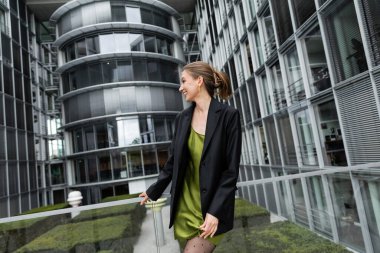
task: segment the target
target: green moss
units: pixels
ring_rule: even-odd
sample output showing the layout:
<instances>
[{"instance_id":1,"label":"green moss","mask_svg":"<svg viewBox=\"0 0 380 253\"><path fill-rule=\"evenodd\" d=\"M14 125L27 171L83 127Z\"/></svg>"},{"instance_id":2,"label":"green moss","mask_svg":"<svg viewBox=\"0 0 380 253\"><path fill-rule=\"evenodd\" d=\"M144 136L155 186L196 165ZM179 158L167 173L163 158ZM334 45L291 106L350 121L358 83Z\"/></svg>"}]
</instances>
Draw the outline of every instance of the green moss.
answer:
<instances>
[{"instance_id":1,"label":"green moss","mask_svg":"<svg viewBox=\"0 0 380 253\"><path fill-rule=\"evenodd\" d=\"M60 203L62 204L50 205L41 207L32 209L28 211L22 213L21 215L36 213L55 210L66 208L70 206L66 203Z\"/></svg>"},{"instance_id":2,"label":"green moss","mask_svg":"<svg viewBox=\"0 0 380 253\"><path fill-rule=\"evenodd\" d=\"M220 245L216 248L215 253L223 253L232 252L236 253L249 252L272 253L274 252L289 253L348 253L349 251L342 247L328 240L318 236L314 233L308 230L290 222L276 222L278 223L268 224L266 226L242 228L235 229L227 233Z\"/></svg>"},{"instance_id":3,"label":"green moss","mask_svg":"<svg viewBox=\"0 0 380 253\"><path fill-rule=\"evenodd\" d=\"M137 198L141 193L137 193L135 194L128 194L115 196L107 197L101 200L101 202L108 202L121 200L133 198Z\"/></svg>"},{"instance_id":4,"label":"green moss","mask_svg":"<svg viewBox=\"0 0 380 253\"><path fill-rule=\"evenodd\" d=\"M40 251L45 250L69 250L75 246L78 245L91 243L92 244L97 242L125 237L125 230L129 227L131 227L131 219L130 215L121 215L119 216L109 217L101 219L87 221L61 225L57 226L41 236L37 238L17 251L18 252Z\"/></svg>"},{"instance_id":5,"label":"green moss","mask_svg":"<svg viewBox=\"0 0 380 253\"><path fill-rule=\"evenodd\" d=\"M11 230L16 230L26 228L28 228L37 222L45 218L34 218L36 219L31 219L19 221L10 222L8 223L4 223L0 224L0 231L4 231L3 232Z\"/></svg>"},{"instance_id":6,"label":"green moss","mask_svg":"<svg viewBox=\"0 0 380 253\"><path fill-rule=\"evenodd\" d=\"M237 198L236 200L235 198L235 218L247 217L254 216L264 216L269 215L269 213L266 209L253 204L246 200Z\"/></svg>"}]
</instances>

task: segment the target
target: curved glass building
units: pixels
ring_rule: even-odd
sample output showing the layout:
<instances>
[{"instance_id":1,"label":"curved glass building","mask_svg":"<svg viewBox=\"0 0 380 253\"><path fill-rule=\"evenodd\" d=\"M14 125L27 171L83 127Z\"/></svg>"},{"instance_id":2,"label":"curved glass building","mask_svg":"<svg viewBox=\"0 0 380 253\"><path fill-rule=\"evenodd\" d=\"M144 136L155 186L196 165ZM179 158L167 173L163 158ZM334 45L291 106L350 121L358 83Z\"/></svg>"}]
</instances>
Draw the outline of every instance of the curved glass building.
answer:
<instances>
[{"instance_id":1,"label":"curved glass building","mask_svg":"<svg viewBox=\"0 0 380 253\"><path fill-rule=\"evenodd\" d=\"M71 1L56 10L50 19L56 26L56 45L58 49L58 66L57 71L61 77L60 87L63 117L62 124L65 134L65 153L68 187L80 190L84 196L84 203L96 203L105 197L127 193L141 192L153 181L166 161L168 154L168 148L172 135L175 115L184 108L182 98L178 93L179 83L179 69L184 63L181 34L177 20L179 16L175 10L162 2L150 0L136 1L85 1Z\"/></svg>"}]
</instances>

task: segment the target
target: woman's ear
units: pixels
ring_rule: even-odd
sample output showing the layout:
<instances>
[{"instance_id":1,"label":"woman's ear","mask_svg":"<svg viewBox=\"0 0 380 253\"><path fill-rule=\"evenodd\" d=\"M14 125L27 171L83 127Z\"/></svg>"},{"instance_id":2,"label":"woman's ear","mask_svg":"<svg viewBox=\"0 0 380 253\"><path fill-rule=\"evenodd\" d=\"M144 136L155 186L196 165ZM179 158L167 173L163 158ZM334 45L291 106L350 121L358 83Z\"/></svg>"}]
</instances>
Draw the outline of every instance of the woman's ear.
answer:
<instances>
[{"instance_id":1,"label":"woman's ear","mask_svg":"<svg viewBox=\"0 0 380 253\"><path fill-rule=\"evenodd\" d=\"M200 86L203 84L204 80L203 81L203 76L198 76L197 81L197 85Z\"/></svg>"}]
</instances>

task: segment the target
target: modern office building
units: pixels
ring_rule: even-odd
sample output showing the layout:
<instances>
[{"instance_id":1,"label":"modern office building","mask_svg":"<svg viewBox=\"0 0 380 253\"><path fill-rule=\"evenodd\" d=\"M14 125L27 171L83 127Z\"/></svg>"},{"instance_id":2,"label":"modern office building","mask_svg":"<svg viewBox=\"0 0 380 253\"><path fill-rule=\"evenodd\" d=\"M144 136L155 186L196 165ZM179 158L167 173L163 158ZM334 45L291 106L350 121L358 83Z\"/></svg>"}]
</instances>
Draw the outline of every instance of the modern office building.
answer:
<instances>
[{"instance_id":1,"label":"modern office building","mask_svg":"<svg viewBox=\"0 0 380 253\"><path fill-rule=\"evenodd\" d=\"M172 135L175 115L184 108L182 99L178 92L179 74L180 66L185 64L179 22L180 16L174 9L159 1L71 1L56 10L49 20L56 25L56 40L53 45L57 48L58 65L57 72L61 77L60 100L62 104L62 126L65 142L65 161L68 187L81 191L84 196L84 203L97 203L104 197L144 191L155 178L168 157L168 147Z\"/></svg>"},{"instance_id":2,"label":"modern office building","mask_svg":"<svg viewBox=\"0 0 380 253\"><path fill-rule=\"evenodd\" d=\"M53 198L58 202L65 201L65 177L63 163L61 159L63 154L61 136L56 132L60 121L59 104L55 103L56 93L58 83L53 78L53 72L56 66L56 53L51 45L54 40L48 27L31 12L23 1L0 1L1 51L0 63L1 67L0 104L0 217L10 216L39 206L51 203Z\"/></svg>"},{"instance_id":3,"label":"modern office building","mask_svg":"<svg viewBox=\"0 0 380 253\"><path fill-rule=\"evenodd\" d=\"M380 8L377 0L218 0L178 1L174 0L106 1L85 0L44 2L39 0L13 1L0 0L1 47L0 126L0 217L10 216L35 207L64 201L70 189L79 189L84 196L85 203L95 203L108 196L142 191L154 180L167 157L175 115L186 106L177 92L179 72L184 63L201 59L230 74L234 93L228 103L240 110L243 133L243 152L241 160L239 195L323 236L359 252L380 252Z\"/></svg>"},{"instance_id":4,"label":"modern office building","mask_svg":"<svg viewBox=\"0 0 380 253\"><path fill-rule=\"evenodd\" d=\"M243 153L241 163L240 182L255 180L251 185L240 188L240 195L274 212L337 242L361 252L380 252L380 84L380 13L379 2L374 0L335 0L331 1L313 0L266 0L209 1L199 0L196 5L199 45L202 59L227 72L231 78L234 94L229 103L240 110L243 130Z\"/></svg>"}]
</instances>

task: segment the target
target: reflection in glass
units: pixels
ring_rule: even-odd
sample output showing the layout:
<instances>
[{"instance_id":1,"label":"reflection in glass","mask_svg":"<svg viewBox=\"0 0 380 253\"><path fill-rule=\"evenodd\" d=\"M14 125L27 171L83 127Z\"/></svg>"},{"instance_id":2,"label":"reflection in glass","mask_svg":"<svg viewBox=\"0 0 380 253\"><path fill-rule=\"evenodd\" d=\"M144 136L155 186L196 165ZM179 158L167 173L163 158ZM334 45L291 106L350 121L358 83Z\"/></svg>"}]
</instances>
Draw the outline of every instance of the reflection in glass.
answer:
<instances>
[{"instance_id":1,"label":"reflection in glass","mask_svg":"<svg viewBox=\"0 0 380 253\"><path fill-rule=\"evenodd\" d=\"M104 83L116 82L118 79L117 73L117 69L116 62L114 61L107 61L101 63L103 72Z\"/></svg>"},{"instance_id":2,"label":"reflection in glass","mask_svg":"<svg viewBox=\"0 0 380 253\"><path fill-rule=\"evenodd\" d=\"M334 100L332 100L318 105L320 129L321 140L325 163L326 165L331 166L347 166L347 160L346 158L344 144L338 117Z\"/></svg>"},{"instance_id":3,"label":"reflection in glass","mask_svg":"<svg viewBox=\"0 0 380 253\"><path fill-rule=\"evenodd\" d=\"M127 6L126 9L127 22L141 23L141 19L140 8L138 7L133 7Z\"/></svg>"},{"instance_id":4,"label":"reflection in glass","mask_svg":"<svg viewBox=\"0 0 380 253\"><path fill-rule=\"evenodd\" d=\"M351 247L360 251L363 252L365 251L364 247L364 243L358 213L354 192L349 174L340 173L329 176L329 182L330 190L332 194L333 202L333 206L337 224L339 237L340 241L347 244Z\"/></svg>"},{"instance_id":5,"label":"reflection in glass","mask_svg":"<svg viewBox=\"0 0 380 253\"><path fill-rule=\"evenodd\" d=\"M284 160L284 164L289 165L297 165L297 158L291 128L289 116L287 112L284 112L284 114L279 115L278 119L277 117L278 123L279 135L281 148L283 155Z\"/></svg>"},{"instance_id":6,"label":"reflection in glass","mask_svg":"<svg viewBox=\"0 0 380 253\"><path fill-rule=\"evenodd\" d=\"M97 162L96 156L92 156L87 159L87 164L88 172L89 182L97 182L98 180Z\"/></svg>"},{"instance_id":7,"label":"reflection in glass","mask_svg":"<svg viewBox=\"0 0 380 253\"><path fill-rule=\"evenodd\" d=\"M268 115L272 113L272 105L270 95L267 78L266 75L262 75L261 78L261 91L262 97L264 104L265 114Z\"/></svg>"},{"instance_id":8,"label":"reflection in glass","mask_svg":"<svg viewBox=\"0 0 380 253\"><path fill-rule=\"evenodd\" d=\"M316 93L324 90L331 87L330 78L329 72L327 67L327 63L323 46L322 39L319 27L317 27L308 34L305 38L305 44L307 52L307 58L309 67L308 70L309 81L311 85L311 93Z\"/></svg>"},{"instance_id":9,"label":"reflection in glass","mask_svg":"<svg viewBox=\"0 0 380 253\"><path fill-rule=\"evenodd\" d=\"M129 36L131 51L144 51L144 36L141 34L129 34Z\"/></svg>"},{"instance_id":10,"label":"reflection in glass","mask_svg":"<svg viewBox=\"0 0 380 253\"><path fill-rule=\"evenodd\" d=\"M111 13L112 21L115 22L119 22L126 21L126 11L124 5L111 5Z\"/></svg>"},{"instance_id":11,"label":"reflection in glass","mask_svg":"<svg viewBox=\"0 0 380 253\"><path fill-rule=\"evenodd\" d=\"M118 61L118 77L119 81L131 81L133 80L132 75L132 67L131 60L124 60L122 61Z\"/></svg>"},{"instance_id":12,"label":"reflection in glass","mask_svg":"<svg viewBox=\"0 0 380 253\"><path fill-rule=\"evenodd\" d=\"M296 48L294 46L294 48L290 50L288 54L286 56L286 66L288 70L287 73L288 83L289 83L288 87L292 103L303 100L306 97L303 82L298 55Z\"/></svg>"},{"instance_id":13,"label":"reflection in glass","mask_svg":"<svg viewBox=\"0 0 380 253\"><path fill-rule=\"evenodd\" d=\"M98 156L99 168L100 181L111 180L112 178L112 173L111 169L110 156L107 154L102 155Z\"/></svg>"},{"instance_id":14,"label":"reflection in glass","mask_svg":"<svg viewBox=\"0 0 380 253\"><path fill-rule=\"evenodd\" d=\"M255 44L256 52L255 50L256 59L259 67L260 66L264 63L263 55L263 51L261 45L260 37L258 29L256 29L257 30L254 30Z\"/></svg>"},{"instance_id":15,"label":"reflection in glass","mask_svg":"<svg viewBox=\"0 0 380 253\"><path fill-rule=\"evenodd\" d=\"M116 46L115 37L114 39L114 34L107 34L105 35L100 35L99 38L100 49L100 53L111 53L115 51Z\"/></svg>"},{"instance_id":16,"label":"reflection in glass","mask_svg":"<svg viewBox=\"0 0 380 253\"><path fill-rule=\"evenodd\" d=\"M263 19L264 23L263 24L264 28L265 52L267 57L269 57L276 48L276 43L275 39L274 30L271 13L269 8L267 8L267 9L263 15Z\"/></svg>"},{"instance_id":17,"label":"reflection in glass","mask_svg":"<svg viewBox=\"0 0 380 253\"><path fill-rule=\"evenodd\" d=\"M331 10L331 14L326 17L326 25L330 41L329 45L331 50L335 66L337 69L337 81L339 82L365 71L368 70L363 44L361 40L361 36L358 21L355 10L354 2L349 0L343 0L340 5Z\"/></svg>"},{"instance_id":18,"label":"reflection in glass","mask_svg":"<svg viewBox=\"0 0 380 253\"><path fill-rule=\"evenodd\" d=\"M302 159L304 165L317 165L317 155L311 125L309 117L307 110L302 110L304 111L297 112L295 115L298 139L299 143L299 147Z\"/></svg>"},{"instance_id":19,"label":"reflection in glass","mask_svg":"<svg viewBox=\"0 0 380 253\"><path fill-rule=\"evenodd\" d=\"M280 63L276 63L271 69L271 77L273 88L273 93L276 110L279 110L286 107L287 105L285 94L284 86L281 72L279 64Z\"/></svg>"},{"instance_id":20,"label":"reflection in glass","mask_svg":"<svg viewBox=\"0 0 380 253\"><path fill-rule=\"evenodd\" d=\"M378 171L373 173L364 175L362 174L358 174L359 182L362 190L361 190L364 207L366 214L369 231L373 247L376 253L380 251L380 179Z\"/></svg>"},{"instance_id":21,"label":"reflection in glass","mask_svg":"<svg viewBox=\"0 0 380 253\"><path fill-rule=\"evenodd\" d=\"M150 175L159 173L158 172L157 165L156 154L155 150L145 150L143 151L144 169L145 175Z\"/></svg>"},{"instance_id":22,"label":"reflection in glass","mask_svg":"<svg viewBox=\"0 0 380 253\"><path fill-rule=\"evenodd\" d=\"M265 164L269 164L269 159L267 147L266 141L265 137L264 128L262 124L261 123L259 127L259 131L260 135L259 138L261 145L261 154L262 160L264 163Z\"/></svg>"},{"instance_id":23,"label":"reflection in glass","mask_svg":"<svg viewBox=\"0 0 380 253\"><path fill-rule=\"evenodd\" d=\"M118 136L118 142L120 146L125 146L130 145L137 144L141 143L139 126L139 122L137 117L124 117L126 118L121 118L117 119L117 126L119 135Z\"/></svg>"},{"instance_id":24,"label":"reflection in glass","mask_svg":"<svg viewBox=\"0 0 380 253\"><path fill-rule=\"evenodd\" d=\"M322 181L321 177L314 176L316 177L310 177L306 178L307 187L310 201L312 216L314 227L317 230L332 239L332 232L330 222L330 216L328 212L325 195L323 189Z\"/></svg>"},{"instance_id":25,"label":"reflection in glass","mask_svg":"<svg viewBox=\"0 0 380 253\"><path fill-rule=\"evenodd\" d=\"M131 152L127 152L127 167L129 171L130 175L130 177L134 177L143 176L142 162L141 159L141 152L139 151L129 151Z\"/></svg>"},{"instance_id":26,"label":"reflection in glass","mask_svg":"<svg viewBox=\"0 0 380 253\"><path fill-rule=\"evenodd\" d=\"M269 154L270 161L272 165L281 165L281 159L279 147L277 139L275 124L273 117L271 116L272 117L267 117L264 121L265 127L266 125Z\"/></svg>"},{"instance_id":27,"label":"reflection in glass","mask_svg":"<svg viewBox=\"0 0 380 253\"><path fill-rule=\"evenodd\" d=\"M291 193L293 201L293 207L296 221L306 226L308 226L308 218L307 214L306 207L305 199L302 187L301 179L297 178L298 179L292 179L290 184L291 188Z\"/></svg>"}]
</instances>

